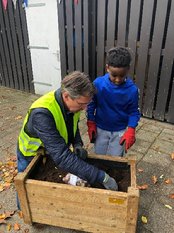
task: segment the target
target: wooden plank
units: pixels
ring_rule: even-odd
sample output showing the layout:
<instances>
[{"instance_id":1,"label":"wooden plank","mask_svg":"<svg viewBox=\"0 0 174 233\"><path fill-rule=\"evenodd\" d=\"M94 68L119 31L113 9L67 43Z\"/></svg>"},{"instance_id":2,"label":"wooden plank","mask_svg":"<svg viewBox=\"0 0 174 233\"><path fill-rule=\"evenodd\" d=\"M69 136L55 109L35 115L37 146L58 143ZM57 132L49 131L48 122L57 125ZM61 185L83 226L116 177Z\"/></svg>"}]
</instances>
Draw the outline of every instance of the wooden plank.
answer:
<instances>
[{"instance_id":1,"label":"wooden plank","mask_svg":"<svg viewBox=\"0 0 174 233\"><path fill-rule=\"evenodd\" d=\"M114 47L115 43L115 35L116 27L115 23L116 19L116 7L118 3L118 1L114 0L110 0L109 2L108 0L108 4L107 19L107 37L106 46L106 50L107 52L110 48Z\"/></svg>"},{"instance_id":2,"label":"wooden plank","mask_svg":"<svg viewBox=\"0 0 174 233\"><path fill-rule=\"evenodd\" d=\"M9 48L7 43L6 32L5 25L3 17L4 11L3 13L4 9L3 11L2 1L0 1L0 16L1 32L1 37L4 54L3 63L4 61L6 68L7 66L7 73L8 75L4 78L6 79L6 83L7 87L13 87L14 89L14 83L12 77L13 77L12 72L12 70L10 60L10 53Z\"/></svg>"},{"instance_id":3,"label":"wooden plank","mask_svg":"<svg viewBox=\"0 0 174 233\"><path fill-rule=\"evenodd\" d=\"M29 203L27 194L26 189L25 182L29 175L37 164L37 163L40 159L43 153L41 152L43 151L39 151L37 156L34 157L34 158L27 167L24 172L20 173L18 173L16 177L14 179L15 186L17 191L20 203L20 206L22 210L24 218L25 223L30 224L32 224L32 217L30 211Z\"/></svg>"},{"instance_id":4,"label":"wooden plank","mask_svg":"<svg viewBox=\"0 0 174 233\"><path fill-rule=\"evenodd\" d=\"M119 192L103 189L81 187L79 186L74 186L63 184L51 182L41 181L31 179L27 179L25 183L26 183L26 187L28 195L32 196L32 193L35 192L42 197L43 195L43 197L51 195L52 198L57 198L55 197L59 196L63 202L64 199L64 201L68 199L73 202L75 197L75 202L79 203L82 202L82 203L91 205L92 203L98 206L103 205L109 205L111 209L112 207L115 208L115 206L121 206L125 207L127 198L127 193L125 192ZM114 198L121 200L120 202L114 201ZM101 198L103 195L103 201ZM122 208L123 207L118 207L118 208ZM77 193L78 191L78 195L76 195Z\"/></svg>"},{"instance_id":5,"label":"wooden plank","mask_svg":"<svg viewBox=\"0 0 174 233\"><path fill-rule=\"evenodd\" d=\"M173 63L174 55L174 48L173 44L174 38L174 26L173 28L174 20L174 1L172 1L171 4L170 14L169 19L168 28L166 38L164 53L161 71L159 86L157 100L157 102L154 114L154 118L160 120L164 120L166 107L168 96L170 82L171 78L174 79L171 76Z\"/></svg>"},{"instance_id":6,"label":"wooden plank","mask_svg":"<svg viewBox=\"0 0 174 233\"><path fill-rule=\"evenodd\" d=\"M68 72L70 72L74 71L75 68L74 63L74 52L75 40L75 36L73 26L73 17L72 4L72 0L67 0L66 3L66 15L67 31L67 51L68 57L67 55L68 63Z\"/></svg>"},{"instance_id":7,"label":"wooden plank","mask_svg":"<svg viewBox=\"0 0 174 233\"><path fill-rule=\"evenodd\" d=\"M142 107L143 95L145 80L146 73L146 69L148 53L149 43L150 35L152 20L153 7L154 1L149 0L145 0L147 1L144 1L143 10L142 22L141 27L141 31L139 48L138 59L136 74L136 82L140 90L140 101L139 99L140 110Z\"/></svg>"},{"instance_id":8,"label":"wooden plank","mask_svg":"<svg viewBox=\"0 0 174 233\"><path fill-rule=\"evenodd\" d=\"M100 159L105 160L111 161L122 162L127 162L130 160L128 158L124 157L115 156L107 155L102 155L90 153L89 155L88 153L88 158Z\"/></svg>"},{"instance_id":9,"label":"wooden plank","mask_svg":"<svg viewBox=\"0 0 174 233\"><path fill-rule=\"evenodd\" d=\"M137 189L135 189L131 187L129 187L128 190L128 195L127 212L126 229L125 233L135 233L136 231L136 227L138 211L139 192L139 190Z\"/></svg>"},{"instance_id":10,"label":"wooden plank","mask_svg":"<svg viewBox=\"0 0 174 233\"><path fill-rule=\"evenodd\" d=\"M126 34L127 32L126 31L127 15L128 0L121 0L123 1L119 1L119 5L118 22L118 29L117 42L117 46L121 46L125 47L126 43L125 44Z\"/></svg>"},{"instance_id":11,"label":"wooden plank","mask_svg":"<svg viewBox=\"0 0 174 233\"><path fill-rule=\"evenodd\" d=\"M88 15L89 9L89 5L88 1L83 1L83 47L84 45L83 54L83 61L84 61L83 65L83 69L86 74L89 74L89 23L88 25L89 19Z\"/></svg>"},{"instance_id":12,"label":"wooden plank","mask_svg":"<svg viewBox=\"0 0 174 233\"><path fill-rule=\"evenodd\" d=\"M132 57L131 65L130 70L130 75L136 79L134 76L135 63L135 59L137 54L136 48L137 50L137 44L138 28L140 16L140 5L141 1L139 0L133 0L131 1L130 18L129 30L128 39L128 47Z\"/></svg>"},{"instance_id":13,"label":"wooden plank","mask_svg":"<svg viewBox=\"0 0 174 233\"><path fill-rule=\"evenodd\" d=\"M126 217L127 209L127 201L125 193L120 194L116 192L105 190L77 187L73 187L68 185L62 184L58 184L47 182L38 183L37 181L31 180L27 182L26 187L30 202L30 205L32 216L33 221L38 221L38 216L42 216L40 215L47 212L47 215L43 214L41 215L44 216L51 216L51 220L56 219L58 226L62 226L67 225L70 229L73 226L69 225L69 221L76 224L81 221L81 226L83 226L88 232L88 228L86 228L86 224L94 229L94 224L97 224L101 228L110 227L124 230L123 229ZM121 198L122 202L120 203L110 201L111 198L116 199ZM37 195L40 198L36 200Z\"/></svg>"},{"instance_id":14,"label":"wooden plank","mask_svg":"<svg viewBox=\"0 0 174 233\"><path fill-rule=\"evenodd\" d=\"M157 6L155 20L154 28L154 32L152 41L151 54L149 64L148 76L147 83L146 82L147 87L145 93L144 103L142 112L144 116L146 116L152 118L153 114L154 103L156 94L157 83L158 77L158 73L160 61L161 51L163 39L165 25L165 21L167 12L168 1L159 0L161 1L157 1ZM163 12L162 14L160 13Z\"/></svg>"},{"instance_id":15,"label":"wooden plank","mask_svg":"<svg viewBox=\"0 0 174 233\"><path fill-rule=\"evenodd\" d=\"M97 76L99 76L103 75L104 71L105 64L104 63L104 58L105 48L104 50L105 42L105 8L105 0L100 0L99 2L98 0L97 15Z\"/></svg>"},{"instance_id":16,"label":"wooden plank","mask_svg":"<svg viewBox=\"0 0 174 233\"><path fill-rule=\"evenodd\" d=\"M58 2L58 18L59 32L59 36L60 52L61 68L61 73L62 79L64 78L67 73L67 66L66 51L66 47L65 30L65 21L64 16L65 18L64 11L65 13L64 8L65 8L64 1L59 2L61 3Z\"/></svg>"},{"instance_id":17,"label":"wooden plank","mask_svg":"<svg viewBox=\"0 0 174 233\"><path fill-rule=\"evenodd\" d=\"M21 31L23 39L24 52L25 56L25 64L27 73L24 76L24 80L25 90L29 91L29 92L33 93L35 92L34 90L33 75L32 70L31 57L30 50L28 48L29 42L27 26L26 16L25 12L25 8L23 6L23 1L20 1L19 4L19 8L21 23ZM26 86L25 84L26 82Z\"/></svg>"},{"instance_id":18,"label":"wooden plank","mask_svg":"<svg viewBox=\"0 0 174 233\"><path fill-rule=\"evenodd\" d=\"M136 188L137 185L136 180L136 161L134 160L129 160L130 167L131 181L131 187Z\"/></svg>"},{"instance_id":19,"label":"wooden plank","mask_svg":"<svg viewBox=\"0 0 174 233\"><path fill-rule=\"evenodd\" d=\"M19 87L18 76L16 66L16 61L14 51L14 44L12 34L12 30L9 19L9 14L12 13L12 8L10 7L12 3L11 1L8 5L8 11L4 11L4 19L6 27L6 33L7 37L5 38L7 38L10 54L10 59L13 75L14 76L10 78L13 78L14 88L16 89L20 89Z\"/></svg>"},{"instance_id":20,"label":"wooden plank","mask_svg":"<svg viewBox=\"0 0 174 233\"><path fill-rule=\"evenodd\" d=\"M59 206L55 206L51 208L47 205L46 209L44 204L42 209L41 207L41 203L40 202L40 206L35 206L33 201L31 208L33 210L32 214L33 220L38 222L41 218L43 222L44 218L45 218L45 223L48 224L51 222L56 220L56 225L59 226L69 228L81 229L82 226L85 231L89 232L89 228L93 233L97 227L100 231L105 229L109 230L110 228L110 232L113 232L114 228L117 228L118 232L124 232L125 228L125 224L126 216L125 217L126 210L122 211L124 212L119 212L119 214L116 214L117 209L116 208L113 215L111 215L108 211L108 215L104 216L100 215L103 213L107 213L107 211L102 211L102 207L99 211L96 212L96 208L94 206L87 210L86 215L85 212L86 207L80 209L78 205L73 205L69 208L65 202L64 204L66 205ZM49 216L49 220L47 220L44 216ZM119 219L117 216L120 215ZM46 202L46 200L43 201ZM106 231L101 231L104 232Z\"/></svg>"},{"instance_id":21,"label":"wooden plank","mask_svg":"<svg viewBox=\"0 0 174 233\"><path fill-rule=\"evenodd\" d=\"M25 223L30 224L32 224L32 219L29 206L28 201L28 199L26 191L24 181L25 183L25 174L23 173L18 173L18 174L14 181L15 182L15 186L17 191L20 203L20 206L22 210Z\"/></svg>"},{"instance_id":22,"label":"wooden plank","mask_svg":"<svg viewBox=\"0 0 174 233\"><path fill-rule=\"evenodd\" d=\"M23 82L18 81L23 79L22 75L22 71L20 62L19 45L18 45L16 29L14 13L13 12L13 8L11 0L8 4L9 14L9 19L11 30L12 39L13 43L15 59L16 67L17 71L17 75L18 89L23 90L24 90L24 87Z\"/></svg>"},{"instance_id":23,"label":"wooden plank","mask_svg":"<svg viewBox=\"0 0 174 233\"><path fill-rule=\"evenodd\" d=\"M78 3L79 4L74 4L75 13L74 11L75 17L75 56L76 70L78 70L82 72L82 49L84 42L83 40L82 42L82 5L80 0Z\"/></svg>"}]
</instances>

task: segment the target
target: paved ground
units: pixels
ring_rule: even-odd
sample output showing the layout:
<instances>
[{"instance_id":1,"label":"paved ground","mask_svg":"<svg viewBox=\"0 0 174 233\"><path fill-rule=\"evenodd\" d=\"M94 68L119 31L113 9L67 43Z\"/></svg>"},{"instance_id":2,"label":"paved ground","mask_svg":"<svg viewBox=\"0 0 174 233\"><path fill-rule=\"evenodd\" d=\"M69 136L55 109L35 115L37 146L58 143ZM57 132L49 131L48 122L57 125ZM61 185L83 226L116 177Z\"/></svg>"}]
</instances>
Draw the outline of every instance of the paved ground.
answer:
<instances>
[{"instance_id":1,"label":"paved ground","mask_svg":"<svg viewBox=\"0 0 174 233\"><path fill-rule=\"evenodd\" d=\"M137 229L137 233L174 233L174 226L173 222L174 218L174 199L168 197L170 194L174 194L174 160L172 160L171 155L174 151L174 125L172 125L142 118L137 129L137 138L136 143L128 153L137 155L137 184L139 185L148 184L148 189L140 191L140 199L138 219ZM15 155L16 143L17 137L27 110L30 105L38 96L6 88L0 87L0 139L0 165L5 164L9 158ZM68 230L56 227L46 226L30 226L23 223L23 221L16 212L11 218L7 219L7 223L11 224L11 228L10 232L14 232L13 227L15 223L19 223L21 228L18 232L27 232L34 233L38 232L49 233L65 233L76 232L78 231ZM16 201L14 184L13 183L9 189L2 191L0 190L0 216L5 211L12 211L16 210ZM85 118L83 117L80 123L81 129L85 143L88 143L88 137L87 139ZM0 224L0 233L4 232L8 232L8 225ZM144 215L147 219L147 224L142 223L141 218ZM157 180L156 185L152 181L152 176L156 176ZM168 178L170 184L164 183ZM0 177L0 187L3 182Z\"/></svg>"}]
</instances>

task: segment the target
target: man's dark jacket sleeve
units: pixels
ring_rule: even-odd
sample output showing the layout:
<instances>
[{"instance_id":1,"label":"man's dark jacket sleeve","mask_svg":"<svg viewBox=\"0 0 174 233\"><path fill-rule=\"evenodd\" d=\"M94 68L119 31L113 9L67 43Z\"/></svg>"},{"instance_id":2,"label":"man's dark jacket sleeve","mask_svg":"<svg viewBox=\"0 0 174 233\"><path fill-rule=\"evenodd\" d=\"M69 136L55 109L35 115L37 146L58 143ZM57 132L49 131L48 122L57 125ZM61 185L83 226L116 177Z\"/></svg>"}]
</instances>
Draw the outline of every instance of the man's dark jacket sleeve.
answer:
<instances>
[{"instance_id":1,"label":"man's dark jacket sleeve","mask_svg":"<svg viewBox=\"0 0 174 233\"><path fill-rule=\"evenodd\" d=\"M98 182L102 183L102 182L104 178L104 172L93 166L80 159L73 153L71 151L66 143L64 139L59 133L56 128L55 122L53 117L50 112L46 109L39 110L39 111L36 109L31 112L27 126L27 130L32 137L36 137L40 138L49 154L57 166L58 166L66 171L76 175L81 178L89 182L90 183Z\"/></svg>"}]
</instances>

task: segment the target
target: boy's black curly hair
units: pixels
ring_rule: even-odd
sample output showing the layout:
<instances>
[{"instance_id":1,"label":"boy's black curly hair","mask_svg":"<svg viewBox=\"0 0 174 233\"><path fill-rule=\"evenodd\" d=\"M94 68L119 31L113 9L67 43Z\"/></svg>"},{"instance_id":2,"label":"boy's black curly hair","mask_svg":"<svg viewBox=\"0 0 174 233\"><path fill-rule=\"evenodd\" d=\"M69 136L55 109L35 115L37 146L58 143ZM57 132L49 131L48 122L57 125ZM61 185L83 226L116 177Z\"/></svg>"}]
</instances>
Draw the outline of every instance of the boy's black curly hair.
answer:
<instances>
[{"instance_id":1,"label":"boy's black curly hair","mask_svg":"<svg viewBox=\"0 0 174 233\"><path fill-rule=\"evenodd\" d=\"M124 67L128 67L130 66L131 58L130 52L126 48L122 47L116 47L111 49L110 49L107 54L106 60L106 64L108 64L109 66L116 67L120 67L118 68Z\"/></svg>"}]
</instances>

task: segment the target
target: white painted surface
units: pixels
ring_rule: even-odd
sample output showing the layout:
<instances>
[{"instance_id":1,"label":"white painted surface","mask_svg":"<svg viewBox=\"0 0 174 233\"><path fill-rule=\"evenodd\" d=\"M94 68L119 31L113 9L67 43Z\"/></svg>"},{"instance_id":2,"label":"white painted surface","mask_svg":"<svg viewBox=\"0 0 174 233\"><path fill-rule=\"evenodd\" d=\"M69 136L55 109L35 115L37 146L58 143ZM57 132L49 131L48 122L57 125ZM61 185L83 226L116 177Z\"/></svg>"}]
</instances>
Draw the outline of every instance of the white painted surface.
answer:
<instances>
[{"instance_id":1,"label":"white painted surface","mask_svg":"<svg viewBox=\"0 0 174 233\"><path fill-rule=\"evenodd\" d=\"M59 44L58 21L57 0L30 0L27 8L26 9L27 24L29 37L29 46L31 54L32 65L33 73L33 79L36 94L43 94L51 90L56 89L60 87L61 77L60 64L60 60L59 56L60 52Z\"/></svg>"}]
</instances>

